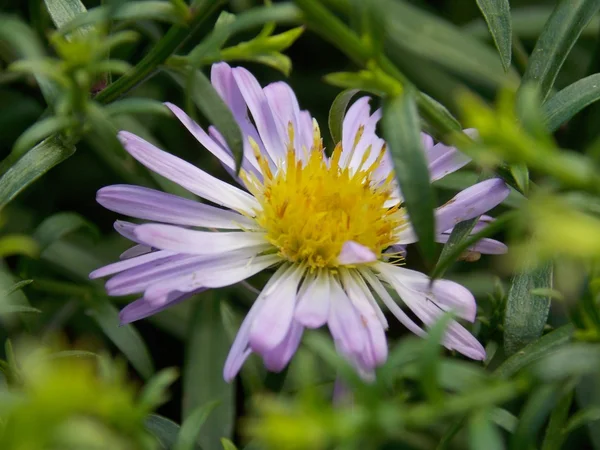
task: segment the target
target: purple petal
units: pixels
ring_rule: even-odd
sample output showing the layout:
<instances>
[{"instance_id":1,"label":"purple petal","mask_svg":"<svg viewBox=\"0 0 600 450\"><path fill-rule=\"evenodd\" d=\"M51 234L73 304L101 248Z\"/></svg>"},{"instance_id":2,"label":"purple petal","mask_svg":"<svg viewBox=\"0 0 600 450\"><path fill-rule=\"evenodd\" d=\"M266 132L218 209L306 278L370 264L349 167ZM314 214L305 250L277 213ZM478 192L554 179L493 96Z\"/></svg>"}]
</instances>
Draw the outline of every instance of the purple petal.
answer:
<instances>
[{"instance_id":1,"label":"purple petal","mask_svg":"<svg viewBox=\"0 0 600 450\"><path fill-rule=\"evenodd\" d=\"M117 273L152 262L166 258L174 255L174 253L169 251L158 251L146 254L107 265L90 273L90 279L94 279L103 277Z\"/></svg>"},{"instance_id":2,"label":"purple petal","mask_svg":"<svg viewBox=\"0 0 600 450\"><path fill-rule=\"evenodd\" d=\"M439 143L434 146L433 151L439 156L429 162L429 167L431 182L442 178L447 175L456 171L468 164L472 159L454 147L449 147L442 143Z\"/></svg>"},{"instance_id":3,"label":"purple petal","mask_svg":"<svg viewBox=\"0 0 600 450\"><path fill-rule=\"evenodd\" d=\"M101 205L110 210L136 218L180 225L185 225L211 228L232 229L249 228L256 226L254 222L237 213L207 205L198 202L144 187L129 185L113 185L102 188L98 191L96 199Z\"/></svg>"},{"instance_id":4,"label":"purple petal","mask_svg":"<svg viewBox=\"0 0 600 450\"><path fill-rule=\"evenodd\" d=\"M209 255L233 251L256 246L257 252L270 248L270 244L266 241L265 234L260 232L219 232L191 230L172 225L152 224L143 224L135 228L135 236L143 243L155 248L188 254Z\"/></svg>"},{"instance_id":5,"label":"purple petal","mask_svg":"<svg viewBox=\"0 0 600 450\"><path fill-rule=\"evenodd\" d=\"M343 244L342 249L338 257L338 263L342 265L347 265L368 263L376 261L377 257L371 249L353 241L348 241Z\"/></svg>"},{"instance_id":6,"label":"purple petal","mask_svg":"<svg viewBox=\"0 0 600 450\"><path fill-rule=\"evenodd\" d=\"M295 353L300 343L303 332L303 327L295 321L293 321L284 340L276 347L263 355L264 364L268 370L275 372L279 372L285 368Z\"/></svg>"},{"instance_id":7,"label":"purple petal","mask_svg":"<svg viewBox=\"0 0 600 450\"><path fill-rule=\"evenodd\" d=\"M285 338L292 324L297 295L298 286L304 270L294 266L288 267L283 266L280 270L285 272L277 282L268 290L264 290L264 304L254 320L250 332L250 346L253 351L264 357L269 352L276 348Z\"/></svg>"},{"instance_id":8,"label":"purple petal","mask_svg":"<svg viewBox=\"0 0 600 450\"><path fill-rule=\"evenodd\" d=\"M333 337L340 347L343 353L347 355L357 355L364 350L368 337L365 324L361 320L360 315L337 280L331 276L330 280L331 292L328 326Z\"/></svg>"},{"instance_id":9,"label":"purple petal","mask_svg":"<svg viewBox=\"0 0 600 450\"><path fill-rule=\"evenodd\" d=\"M182 123L195 138L208 150L222 162L224 166L232 170L235 170L235 162L229 149L225 149L211 138L208 134L181 109L172 103L166 102L165 104Z\"/></svg>"},{"instance_id":10,"label":"purple petal","mask_svg":"<svg viewBox=\"0 0 600 450\"><path fill-rule=\"evenodd\" d=\"M244 99L251 113L262 141L266 150L274 161L284 160L285 155L285 145L283 137L279 133L266 97L258 82L250 72L243 68L239 67L232 69L233 76Z\"/></svg>"},{"instance_id":11,"label":"purple petal","mask_svg":"<svg viewBox=\"0 0 600 450\"><path fill-rule=\"evenodd\" d=\"M222 62L211 65L211 83L231 110L236 118L244 118L247 114L247 108L243 97L232 74L232 69L226 62Z\"/></svg>"},{"instance_id":12,"label":"purple petal","mask_svg":"<svg viewBox=\"0 0 600 450\"><path fill-rule=\"evenodd\" d=\"M151 252L152 248L146 245L138 244L124 251L118 258L122 260L128 259L146 254Z\"/></svg>"},{"instance_id":13,"label":"purple petal","mask_svg":"<svg viewBox=\"0 0 600 450\"><path fill-rule=\"evenodd\" d=\"M204 289L199 289L199 290L187 293L172 292L166 302L162 305L155 305L142 298L134 301L123 308L119 314L121 326L150 316L162 311L183 301L200 292L204 291Z\"/></svg>"},{"instance_id":14,"label":"purple petal","mask_svg":"<svg viewBox=\"0 0 600 450\"><path fill-rule=\"evenodd\" d=\"M121 131L118 136L126 150L141 163L149 169L163 176L185 188L191 192L217 204L239 211L243 211L252 214L254 209L261 207L253 196L212 176L175 156L161 150L132 133Z\"/></svg>"},{"instance_id":15,"label":"purple petal","mask_svg":"<svg viewBox=\"0 0 600 450\"><path fill-rule=\"evenodd\" d=\"M435 157L435 151L432 151L433 145L434 147L433 139L431 136L426 133L422 132L421 133L421 137L423 148L425 149L427 157L431 162L431 157Z\"/></svg>"},{"instance_id":16,"label":"purple petal","mask_svg":"<svg viewBox=\"0 0 600 450\"><path fill-rule=\"evenodd\" d=\"M127 239L140 244L139 240L135 236L134 229L139 225L137 224L120 220L114 221L114 228L119 234Z\"/></svg>"},{"instance_id":17,"label":"purple petal","mask_svg":"<svg viewBox=\"0 0 600 450\"><path fill-rule=\"evenodd\" d=\"M436 209L436 224L437 232L440 233L448 230L460 222L466 220L479 216L490 210L502 202L508 195L510 191L502 179L496 178L478 183L464 190L459 193L444 205Z\"/></svg>"},{"instance_id":18,"label":"purple petal","mask_svg":"<svg viewBox=\"0 0 600 450\"><path fill-rule=\"evenodd\" d=\"M504 254L508 252L508 247L503 243L499 241L492 239L484 238L480 240L474 245L470 247L468 251L484 254L490 254L495 255ZM440 243L446 243L448 240L450 235L445 233L436 236L436 241Z\"/></svg>"},{"instance_id":19,"label":"purple petal","mask_svg":"<svg viewBox=\"0 0 600 450\"><path fill-rule=\"evenodd\" d=\"M280 135L284 136L285 143L287 142L288 130L288 126L291 122L294 132L294 138L293 147L300 154L304 145L309 150L312 145L312 137L308 142L302 138L307 135L306 131L309 131L312 136L312 120L308 130L301 130L303 125L300 118L300 110L298 101L293 91L287 83L281 82L276 82L268 85L264 88L264 92L274 117L276 123L280 131Z\"/></svg>"},{"instance_id":20,"label":"purple petal","mask_svg":"<svg viewBox=\"0 0 600 450\"><path fill-rule=\"evenodd\" d=\"M307 276L304 282L303 288L299 294L297 304L294 315L295 320L308 328L317 328L325 324L327 321L329 310L330 285L328 275L321 272L316 276Z\"/></svg>"},{"instance_id":21,"label":"purple petal","mask_svg":"<svg viewBox=\"0 0 600 450\"><path fill-rule=\"evenodd\" d=\"M352 153L352 151L357 143L356 139L360 126L365 124L368 120L370 115L369 97L362 97L357 100L354 103L347 111L342 124L342 156L339 163L344 167L349 161L349 157Z\"/></svg>"}]
</instances>

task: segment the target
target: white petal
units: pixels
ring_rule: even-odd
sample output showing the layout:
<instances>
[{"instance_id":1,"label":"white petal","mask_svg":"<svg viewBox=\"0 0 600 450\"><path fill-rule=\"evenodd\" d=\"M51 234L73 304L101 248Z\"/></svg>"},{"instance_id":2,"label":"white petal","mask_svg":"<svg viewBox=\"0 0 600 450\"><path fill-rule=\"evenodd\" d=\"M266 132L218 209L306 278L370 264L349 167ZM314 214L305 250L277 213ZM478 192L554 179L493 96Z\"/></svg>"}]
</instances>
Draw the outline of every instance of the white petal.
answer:
<instances>
[{"instance_id":1,"label":"white petal","mask_svg":"<svg viewBox=\"0 0 600 450\"><path fill-rule=\"evenodd\" d=\"M309 328L317 328L325 324L327 321L329 310L330 287L329 278L324 272L320 271L316 276L308 274L303 284L306 288L301 290L298 297L298 301L294 315L296 321Z\"/></svg>"},{"instance_id":2,"label":"white petal","mask_svg":"<svg viewBox=\"0 0 600 450\"><path fill-rule=\"evenodd\" d=\"M343 352L348 355L356 355L364 350L368 337L365 324L361 320L360 315L337 280L333 277L330 277L331 294L328 326L334 339L340 346Z\"/></svg>"},{"instance_id":3,"label":"white petal","mask_svg":"<svg viewBox=\"0 0 600 450\"><path fill-rule=\"evenodd\" d=\"M377 260L377 257L372 250L365 246L353 241L348 241L343 244L342 249L337 259L339 264L344 265L349 265L369 263Z\"/></svg>"}]
</instances>

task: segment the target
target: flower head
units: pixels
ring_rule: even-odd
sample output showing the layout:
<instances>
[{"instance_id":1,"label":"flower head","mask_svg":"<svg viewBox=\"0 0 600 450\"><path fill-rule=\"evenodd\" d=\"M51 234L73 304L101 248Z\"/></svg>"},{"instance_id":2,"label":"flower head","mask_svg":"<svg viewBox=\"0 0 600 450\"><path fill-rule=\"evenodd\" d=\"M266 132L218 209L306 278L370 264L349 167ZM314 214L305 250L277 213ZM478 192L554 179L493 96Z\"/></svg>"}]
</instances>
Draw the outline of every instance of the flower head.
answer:
<instances>
[{"instance_id":1,"label":"flower head","mask_svg":"<svg viewBox=\"0 0 600 450\"><path fill-rule=\"evenodd\" d=\"M248 71L221 63L212 67L212 83L232 111L244 135L244 155L240 177L235 177L234 159L219 131L210 126L207 133L175 105L166 104L198 140L225 165L243 188L233 186L125 131L118 136L129 153L145 166L217 206L205 204L142 187L119 185L100 189L97 202L114 211L151 222L140 225L117 221L116 231L138 244L121 256L123 260L92 272L92 278L114 275L105 285L109 295L144 294L121 312L121 321L130 322L151 315L203 290L234 284L270 267L276 270L245 317L224 367L224 379L232 380L250 353L259 353L268 369L275 371L283 369L296 351L304 329L327 325L339 351L366 375L388 358L385 331L388 325L381 303L411 331L420 335L447 310L468 321L475 319L476 303L470 292L452 281L438 280L432 284L426 275L401 266L403 246L416 240L394 177L393 166L384 141L374 132L381 115L380 109L371 114L368 97L360 98L350 107L343 122L343 137L328 158L323 148L318 125L308 112L300 109L296 97L288 85L280 82L262 88ZM481 215L504 200L509 190L501 180L492 178L467 189L436 210L438 241L444 242L456 223ZM438 179L470 162L464 155L423 135L432 180ZM456 321L450 323L443 344L473 359L484 359L485 351L476 339ZM503 253L506 247L495 240L483 240L470 251L482 253ZM412 320L387 291L394 290L419 321ZM484 215L477 227L483 227L491 219Z\"/></svg>"}]
</instances>

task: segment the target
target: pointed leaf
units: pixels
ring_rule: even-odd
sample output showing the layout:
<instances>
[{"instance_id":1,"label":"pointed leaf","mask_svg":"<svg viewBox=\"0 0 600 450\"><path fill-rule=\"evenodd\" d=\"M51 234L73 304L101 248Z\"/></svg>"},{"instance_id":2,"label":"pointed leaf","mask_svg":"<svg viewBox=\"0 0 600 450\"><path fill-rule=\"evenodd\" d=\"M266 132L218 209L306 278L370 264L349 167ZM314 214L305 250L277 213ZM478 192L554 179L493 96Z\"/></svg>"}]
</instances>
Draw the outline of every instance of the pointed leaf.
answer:
<instances>
[{"instance_id":1,"label":"pointed leaf","mask_svg":"<svg viewBox=\"0 0 600 450\"><path fill-rule=\"evenodd\" d=\"M411 222L419 240L418 244L425 260L431 263L435 256L435 228L433 211L435 203L433 190L430 182L429 172L421 138L420 123L413 92L407 91L400 96L388 99L384 102L383 131L394 161L395 172Z\"/></svg>"},{"instance_id":2,"label":"pointed leaf","mask_svg":"<svg viewBox=\"0 0 600 450\"><path fill-rule=\"evenodd\" d=\"M512 38L512 29L509 0L477 0L477 4L483 15L488 25L489 30L500 55L501 61L505 71L509 70L511 62Z\"/></svg>"},{"instance_id":3,"label":"pointed leaf","mask_svg":"<svg viewBox=\"0 0 600 450\"><path fill-rule=\"evenodd\" d=\"M563 89L549 98L542 106L542 111L547 128L553 132L590 104L600 100L600 74L594 74L579 80Z\"/></svg>"},{"instance_id":4,"label":"pointed leaf","mask_svg":"<svg viewBox=\"0 0 600 450\"><path fill-rule=\"evenodd\" d=\"M346 111L351 100L359 91L355 89L346 89L338 94L334 100L329 110L328 121L329 128L334 146L339 142L341 142L342 136L342 126Z\"/></svg>"},{"instance_id":5,"label":"pointed leaf","mask_svg":"<svg viewBox=\"0 0 600 450\"><path fill-rule=\"evenodd\" d=\"M469 423L469 442L471 450L478 450L482 449L491 450L502 450L505 448L501 434L496 426L493 422L489 411L484 410L474 414Z\"/></svg>"},{"instance_id":6,"label":"pointed leaf","mask_svg":"<svg viewBox=\"0 0 600 450\"><path fill-rule=\"evenodd\" d=\"M0 178L0 210L28 186L56 165L62 162L74 153L76 147L63 145L57 138L49 138L39 144L30 150L12 165Z\"/></svg>"},{"instance_id":7,"label":"pointed leaf","mask_svg":"<svg viewBox=\"0 0 600 450\"><path fill-rule=\"evenodd\" d=\"M546 322L550 306L550 297L531 294L532 289L546 288L552 288L552 264L548 264L533 271L519 274L513 277L507 301L504 320L504 346L507 354L511 355L536 339L541 335Z\"/></svg>"},{"instance_id":8,"label":"pointed leaf","mask_svg":"<svg viewBox=\"0 0 600 450\"><path fill-rule=\"evenodd\" d=\"M94 303L88 313L97 323L104 333L123 353L143 378L149 379L154 372L154 366L149 352L142 338L135 328L131 325L120 325L118 310L111 304L107 298L99 298Z\"/></svg>"},{"instance_id":9,"label":"pointed leaf","mask_svg":"<svg viewBox=\"0 0 600 450\"><path fill-rule=\"evenodd\" d=\"M541 34L531 55L527 69L524 75L522 85L533 80L539 84L542 99L546 98L553 86L558 73L570 51L583 30L600 8L600 0L559 0L552 14L545 25Z\"/></svg>"},{"instance_id":10,"label":"pointed leaf","mask_svg":"<svg viewBox=\"0 0 600 450\"><path fill-rule=\"evenodd\" d=\"M213 401L197 407L185 420L182 425L173 450L193 450L198 447L195 443L200 436L206 433L209 428L205 423L213 411L218 405L219 401ZM221 445L205 447L208 449L214 448L216 450L220 448Z\"/></svg>"},{"instance_id":11,"label":"pointed leaf","mask_svg":"<svg viewBox=\"0 0 600 450\"><path fill-rule=\"evenodd\" d=\"M145 424L146 429L155 437L161 450L172 450L180 430L180 426L169 419L155 414L153 414L146 417Z\"/></svg>"},{"instance_id":12,"label":"pointed leaf","mask_svg":"<svg viewBox=\"0 0 600 450\"><path fill-rule=\"evenodd\" d=\"M235 412L234 393L235 385L226 383L223 378L223 368L229 349L230 341L227 335L220 312L220 300L217 292L210 291L202 294L195 301L186 349L186 359L183 371L183 418L191 418L193 413L199 406L206 405L212 402L219 402L215 409L209 417L198 440L204 450L216 450L221 448L220 437L231 437Z\"/></svg>"},{"instance_id":13,"label":"pointed leaf","mask_svg":"<svg viewBox=\"0 0 600 450\"><path fill-rule=\"evenodd\" d=\"M70 21L75 17L87 11L81 0L44 0L44 2L52 20L56 27L59 28Z\"/></svg>"},{"instance_id":14,"label":"pointed leaf","mask_svg":"<svg viewBox=\"0 0 600 450\"><path fill-rule=\"evenodd\" d=\"M78 214L70 212L64 212L58 213L46 218L36 229L33 236L39 244L42 251L54 242L75 231L82 228L88 228L94 235L98 236L98 230L96 226L82 217Z\"/></svg>"}]
</instances>

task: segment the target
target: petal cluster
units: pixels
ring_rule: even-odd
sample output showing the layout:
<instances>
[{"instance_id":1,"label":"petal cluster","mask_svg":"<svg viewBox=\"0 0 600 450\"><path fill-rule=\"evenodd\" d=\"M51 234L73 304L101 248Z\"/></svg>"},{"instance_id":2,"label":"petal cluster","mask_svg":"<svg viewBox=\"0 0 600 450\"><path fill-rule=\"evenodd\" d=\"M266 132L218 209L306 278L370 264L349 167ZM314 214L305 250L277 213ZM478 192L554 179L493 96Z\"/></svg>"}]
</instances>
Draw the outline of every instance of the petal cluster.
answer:
<instances>
[{"instance_id":1,"label":"petal cluster","mask_svg":"<svg viewBox=\"0 0 600 450\"><path fill-rule=\"evenodd\" d=\"M118 134L123 146L140 163L210 203L202 203L139 186L117 185L101 188L96 200L107 209L146 222L136 223L117 221L114 228L135 245L120 256L121 260L92 272L91 278L110 276L105 288L110 295L140 294L140 298L123 309L120 320L125 323L145 318L206 289L232 285L268 268L275 271L250 309L231 348L223 373L226 381L234 378L250 353L260 354L268 370L279 371L287 365L300 343L304 329L327 326L339 350L366 378L388 358L385 331L389 327L382 306L413 332L421 336L446 311L453 311L458 318L473 322L477 306L470 292L454 282L439 279L432 284L427 276L397 264L405 245L417 240L402 206L402 196L394 180L392 161L383 140L375 133L381 110L371 111L367 96L352 104L344 119L342 140L329 158L324 153L317 123L299 104L289 85L278 81L263 88L247 70L220 63L212 67L211 82L231 110L245 137L241 177L235 175L234 158L220 132L212 126L205 131L172 103L166 105L203 146L221 161L240 187L225 182L125 131ZM438 242L445 242L456 223L480 216L476 231L493 219L484 214L504 200L509 190L501 180L492 178L466 189L435 210ZM470 161L462 153L422 135L432 181L459 169ZM474 359L484 359L485 351L476 339L457 321L451 321L443 345ZM471 252L496 254L506 251L504 244L490 239L478 242ZM367 215L378 224L385 223L384 240L364 223ZM362 196L357 196L354 184L328 191L325 174L336 183L357 183ZM284 223L288 202L300 212ZM353 207L346 193L360 203L372 205L367 209ZM330 252L321 259L302 256L314 251ZM302 220L302 210L293 201L312 206L303 211L312 220ZM289 248L305 249L289 256ZM286 234L273 234L276 227L284 229ZM266 221L266 209L276 204ZM304 245L308 237L318 244ZM304 193L298 198L296 186Z\"/></svg>"}]
</instances>

